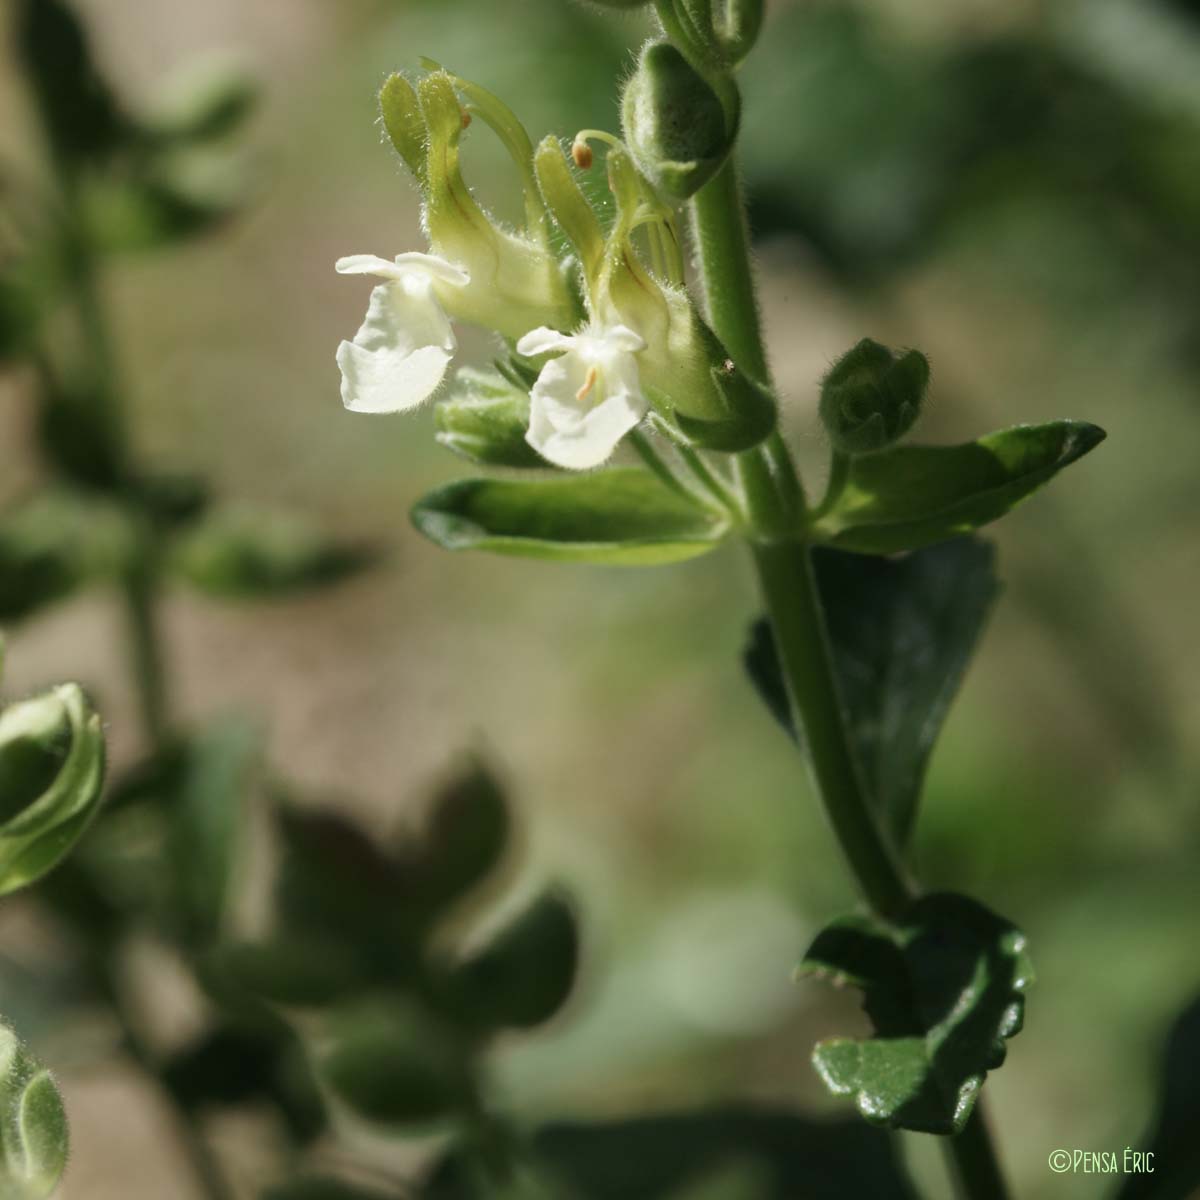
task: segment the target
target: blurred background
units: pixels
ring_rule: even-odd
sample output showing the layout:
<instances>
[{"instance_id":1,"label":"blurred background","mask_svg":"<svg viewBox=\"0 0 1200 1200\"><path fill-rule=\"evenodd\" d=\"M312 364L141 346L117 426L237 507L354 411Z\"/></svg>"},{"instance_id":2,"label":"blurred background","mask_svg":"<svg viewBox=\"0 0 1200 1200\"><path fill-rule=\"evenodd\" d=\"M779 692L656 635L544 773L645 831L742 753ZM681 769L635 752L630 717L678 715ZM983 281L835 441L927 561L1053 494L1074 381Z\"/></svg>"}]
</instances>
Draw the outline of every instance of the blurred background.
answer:
<instances>
[{"instance_id":1,"label":"blurred background","mask_svg":"<svg viewBox=\"0 0 1200 1200\"><path fill-rule=\"evenodd\" d=\"M242 153L251 199L235 220L169 254L123 258L105 277L140 448L159 465L204 469L226 493L258 508L295 510L388 551L378 569L310 598L238 609L172 593L165 622L178 709L196 719L229 710L254 714L278 769L381 829L410 820L431 786L470 750L484 754L512 790L524 829L521 877L566 880L584 913L585 969L573 1003L548 1031L504 1044L496 1072L503 1101L522 1117L628 1115L739 1097L815 1113L835 1110L807 1061L814 1038L859 1027L855 999L789 979L808 937L856 899L792 747L760 709L738 663L756 597L736 547L681 566L625 571L443 554L412 532L406 510L423 491L464 471L433 443L431 420L343 413L333 351L360 323L367 287L332 271L339 255L423 249L415 191L377 127L375 92L386 74L429 56L502 95L534 135L619 126L615 92L647 23L560 0L208 0L77 0L109 77L134 108L207 56L234 57L260 82L263 100ZM935 374L923 439L956 441L1002 425L1070 416L1104 425L1109 442L996 530L1004 594L934 758L917 843L926 885L967 890L1026 929L1039 975L1023 1032L986 1088L1002 1152L1026 1200L1100 1195L1095 1178L1052 1175L1044 1164L1055 1147L1119 1151L1141 1137L1153 1110L1157 1061L1168 1022L1199 988L1195 729L1200 671L1200 8L1191 0L776 0L763 41L745 69L744 153L769 337L791 442L815 482L825 457L815 410L817 381L833 359L863 335L926 352ZM115 1051L112 1033L73 1007L34 916L18 904L3 912L4 1011L59 1074L73 1125L66 1200L185 1197L163 1112ZM93 592L9 631L6 695L77 677L99 698L117 768L140 753L115 599ZM0 495L14 497L34 476L27 378L0 376ZM154 977L163 1040L184 1036L196 1004L169 962L147 951L127 968ZM8 57L0 74L0 148L17 163L37 160L26 95ZM468 177L502 214L516 193L500 148L473 129L466 150ZM270 1136L249 1110L215 1123L251 1196ZM931 1198L947 1195L932 1139L908 1137L904 1151ZM487 357L487 338L465 331L464 360Z\"/></svg>"}]
</instances>

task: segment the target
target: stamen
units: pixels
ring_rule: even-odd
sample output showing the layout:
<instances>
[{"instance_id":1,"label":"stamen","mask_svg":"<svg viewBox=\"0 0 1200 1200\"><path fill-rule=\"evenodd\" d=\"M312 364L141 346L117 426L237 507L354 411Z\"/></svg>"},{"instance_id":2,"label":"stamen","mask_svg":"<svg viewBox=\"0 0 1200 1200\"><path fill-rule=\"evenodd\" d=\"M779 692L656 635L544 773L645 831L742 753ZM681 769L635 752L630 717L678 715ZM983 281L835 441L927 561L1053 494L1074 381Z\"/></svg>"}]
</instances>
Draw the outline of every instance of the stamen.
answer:
<instances>
[{"instance_id":1,"label":"stamen","mask_svg":"<svg viewBox=\"0 0 1200 1200\"><path fill-rule=\"evenodd\" d=\"M461 111L461 125L464 130L468 128L472 122L472 114L468 109L464 108Z\"/></svg>"},{"instance_id":2,"label":"stamen","mask_svg":"<svg viewBox=\"0 0 1200 1200\"><path fill-rule=\"evenodd\" d=\"M575 165L582 170L588 170L593 165L594 157L593 151L586 141L577 138L572 144L571 153Z\"/></svg>"},{"instance_id":3,"label":"stamen","mask_svg":"<svg viewBox=\"0 0 1200 1200\"><path fill-rule=\"evenodd\" d=\"M598 374L598 368L593 365L588 370L583 386L577 391L576 396L577 401L583 402L596 385Z\"/></svg>"}]
</instances>

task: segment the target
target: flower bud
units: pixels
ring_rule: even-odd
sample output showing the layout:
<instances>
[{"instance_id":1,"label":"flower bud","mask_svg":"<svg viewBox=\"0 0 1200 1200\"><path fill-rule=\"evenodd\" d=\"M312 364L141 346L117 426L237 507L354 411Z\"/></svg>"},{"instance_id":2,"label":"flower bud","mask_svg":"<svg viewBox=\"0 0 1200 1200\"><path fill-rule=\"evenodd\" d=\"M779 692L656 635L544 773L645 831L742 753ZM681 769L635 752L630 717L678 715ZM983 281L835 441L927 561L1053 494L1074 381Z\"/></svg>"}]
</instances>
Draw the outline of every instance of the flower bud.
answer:
<instances>
[{"instance_id":1,"label":"flower bud","mask_svg":"<svg viewBox=\"0 0 1200 1200\"><path fill-rule=\"evenodd\" d=\"M29 883L53 867L71 847L95 811L104 775L104 746L99 719L79 686L67 683L42 695L10 706L0 716L0 895Z\"/></svg>"},{"instance_id":2,"label":"flower bud","mask_svg":"<svg viewBox=\"0 0 1200 1200\"><path fill-rule=\"evenodd\" d=\"M622 121L627 142L639 169L665 197L678 202L688 199L719 170L733 146L737 129L737 115L730 112L706 79L700 75L674 45L666 41L649 42L642 51L637 67L626 86L622 102Z\"/></svg>"},{"instance_id":3,"label":"flower bud","mask_svg":"<svg viewBox=\"0 0 1200 1200\"><path fill-rule=\"evenodd\" d=\"M50 1074L24 1048L10 1028L0 1024L0 1159L0 1194L10 1200L47 1200L55 1189L67 1163L69 1138L65 1109Z\"/></svg>"},{"instance_id":4,"label":"flower bud","mask_svg":"<svg viewBox=\"0 0 1200 1200\"><path fill-rule=\"evenodd\" d=\"M868 338L861 341L837 361L822 383L819 407L821 419L835 448L844 454L865 454L886 448L907 433L917 419L930 376L929 364L924 355L913 349L898 355L888 348Z\"/></svg>"},{"instance_id":5,"label":"flower bud","mask_svg":"<svg viewBox=\"0 0 1200 1200\"><path fill-rule=\"evenodd\" d=\"M414 176L423 187L426 182L426 151L427 131L419 100L411 84L401 74L393 74L386 80L379 97L383 123L389 139Z\"/></svg>"},{"instance_id":6,"label":"flower bud","mask_svg":"<svg viewBox=\"0 0 1200 1200\"><path fill-rule=\"evenodd\" d=\"M443 446L475 462L487 465L523 468L543 467L548 465L525 438L530 421L530 384L519 387L499 373L462 368L455 377L450 396L435 408L436 440Z\"/></svg>"}]
</instances>

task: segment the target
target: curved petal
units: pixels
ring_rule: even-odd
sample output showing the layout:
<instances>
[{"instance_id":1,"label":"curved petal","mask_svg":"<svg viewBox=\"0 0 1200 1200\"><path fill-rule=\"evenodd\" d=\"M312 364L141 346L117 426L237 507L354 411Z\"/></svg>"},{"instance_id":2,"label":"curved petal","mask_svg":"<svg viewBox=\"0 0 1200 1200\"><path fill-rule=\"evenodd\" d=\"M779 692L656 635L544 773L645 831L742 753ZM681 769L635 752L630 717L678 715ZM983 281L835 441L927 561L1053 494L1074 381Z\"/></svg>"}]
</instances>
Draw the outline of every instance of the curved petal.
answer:
<instances>
[{"instance_id":1,"label":"curved petal","mask_svg":"<svg viewBox=\"0 0 1200 1200\"><path fill-rule=\"evenodd\" d=\"M573 423L557 422L536 394L532 405L530 426L526 436L529 443L545 458L556 465L569 469L582 470L599 466L609 458L622 438L640 422L646 411L646 402L635 393L622 389L611 394L600 404L583 414Z\"/></svg>"},{"instance_id":2,"label":"curved petal","mask_svg":"<svg viewBox=\"0 0 1200 1200\"><path fill-rule=\"evenodd\" d=\"M357 412L382 413L406 411L417 407L434 392L443 379L451 354L437 346L427 346L408 352L391 349L372 351L350 342L342 341L337 352L337 361L342 374L341 395L346 409Z\"/></svg>"},{"instance_id":3,"label":"curved petal","mask_svg":"<svg viewBox=\"0 0 1200 1200\"><path fill-rule=\"evenodd\" d=\"M517 342L516 351L523 356L532 358L556 351L568 351L575 345L575 338L561 333L548 327L542 326L527 333Z\"/></svg>"},{"instance_id":4,"label":"curved petal","mask_svg":"<svg viewBox=\"0 0 1200 1200\"><path fill-rule=\"evenodd\" d=\"M456 349L456 340L449 321L433 293L429 281L409 276L393 282L378 285L372 291L366 316L354 338L354 343L369 350L397 349L409 352L428 345L435 345L450 353Z\"/></svg>"},{"instance_id":5,"label":"curved petal","mask_svg":"<svg viewBox=\"0 0 1200 1200\"><path fill-rule=\"evenodd\" d=\"M343 274L374 274L385 278L396 279L401 278L402 272L394 263L375 255L359 254L339 258L335 264L336 272Z\"/></svg>"},{"instance_id":6,"label":"curved petal","mask_svg":"<svg viewBox=\"0 0 1200 1200\"><path fill-rule=\"evenodd\" d=\"M401 272L416 271L431 279L456 287L464 287L470 283L470 274L460 267L439 256L418 252L408 252L395 256L395 265Z\"/></svg>"}]
</instances>

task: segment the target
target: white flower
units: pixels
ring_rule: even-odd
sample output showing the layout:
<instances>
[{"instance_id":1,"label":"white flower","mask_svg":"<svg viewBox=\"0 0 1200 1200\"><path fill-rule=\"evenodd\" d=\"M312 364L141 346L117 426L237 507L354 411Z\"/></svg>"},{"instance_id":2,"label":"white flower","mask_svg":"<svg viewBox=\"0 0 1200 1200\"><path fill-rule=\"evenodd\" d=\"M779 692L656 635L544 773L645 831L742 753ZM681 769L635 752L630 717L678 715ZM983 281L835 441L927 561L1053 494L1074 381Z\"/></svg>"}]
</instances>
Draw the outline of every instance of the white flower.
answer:
<instances>
[{"instance_id":1,"label":"white flower","mask_svg":"<svg viewBox=\"0 0 1200 1200\"><path fill-rule=\"evenodd\" d=\"M636 354L646 348L644 339L624 325L601 327L592 325L573 337L542 326L528 333L517 343L518 353L530 358L560 350L566 353L545 363L531 392L531 414L526 439L547 461L569 469L588 469L602 464L612 453L620 439L641 421L649 406L641 391Z\"/></svg>"},{"instance_id":2,"label":"white flower","mask_svg":"<svg viewBox=\"0 0 1200 1200\"><path fill-rule=\"evenodd\" d=\"M352 342L341 341L336 358L342 375L341 396L346 409L360 412L385 413L409 410L421 404L440 384L457 344L450 322L434 290L434 283L462 288L470 282L466 272L442 258L420 252L397 255L393 263L374 255L355 255L339 259L335 267L340 274L373 274L386 280L373 289L366 317Z\"/></svg>"}]
</instances>

